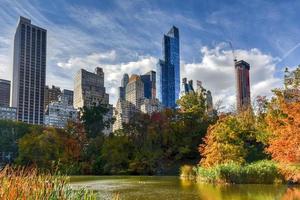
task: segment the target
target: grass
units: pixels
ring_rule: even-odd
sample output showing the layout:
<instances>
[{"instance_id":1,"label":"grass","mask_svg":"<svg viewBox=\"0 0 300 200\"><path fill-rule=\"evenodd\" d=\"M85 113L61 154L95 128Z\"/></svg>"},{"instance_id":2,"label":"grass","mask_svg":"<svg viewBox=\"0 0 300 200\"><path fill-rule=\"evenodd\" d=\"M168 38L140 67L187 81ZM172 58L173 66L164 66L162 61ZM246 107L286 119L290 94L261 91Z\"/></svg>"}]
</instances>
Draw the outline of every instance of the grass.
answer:
<instances>
[{"instance_id":1,"label":"grass","mask_svg":"<svg viewBox=\"0 0 300 200\"><path fill-rule=\"evenodd\" d=\"M7 166L0 171L0 199L11 200L24 200L22 199L31 200L36 200L40 199L47 200L74 200L82 200L80 199L88 200L92 200L96 199L96 195L94 192L84 189L76 190L72 190L68 184L68 177L62 176L54 176L50 174L44 173L40 173L35 169L28 169L19 167L15 168Z\"/></svg>"}]
</instances>

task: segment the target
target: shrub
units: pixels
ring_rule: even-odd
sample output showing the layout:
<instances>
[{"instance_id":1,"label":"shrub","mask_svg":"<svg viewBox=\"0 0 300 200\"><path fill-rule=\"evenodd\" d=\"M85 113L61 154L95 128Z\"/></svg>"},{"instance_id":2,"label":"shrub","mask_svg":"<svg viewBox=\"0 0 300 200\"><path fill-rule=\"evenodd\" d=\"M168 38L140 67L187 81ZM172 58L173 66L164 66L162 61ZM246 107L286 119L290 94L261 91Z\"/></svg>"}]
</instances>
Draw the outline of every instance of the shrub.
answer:
<instances>
[{"instance_id":1,"label":"shrub","mask_svg":"<svg viewBox=\"0 0 300 200\"><path fill-rule=\"evenodd\" d=\"M285 180L286 181L291 183L298 184L300 183L300 165L298 164L299 165L293 164L295 165L289 164L280 164L279 167L280 172L283 176Z\"/></svg>"},{"instance_id":2,"label":"shrub","mask_svg":"<svg viewBox=\"0 0 300 200\"><path fill-rule=\"evenodd\" d=\"M180 177L184 179L192 179L196 178L196 174L194 168L194 166L188 165L184 165L180 167Z\"/></svg>"},{"instance_id":3,"label":"shrub","mask_svg":"<svg viewBox=\"0 0 300 200\"><path fill-rule=\"evenodd\" d=\"M210 168L197 167L195 168L194 168L196 173L197 179L198 181L203 182L213 183L218 182L219 173L216 167Z\"/></svg>"},{"instance_id":4,"label":"shrub","mask_svg":"<svg viewBox=\"0 0 300 200\"><path fill-rule=\"evenodd\" d=\"M281 174L280 176L279 170L276 164L273 161L264 160L245 165L241 165L234 163L230 163L218 165L210 168L196 167L197 180L199 181L217 183L223 183L246 184L270 184L278 182L283 180Z\"/></svg>"}]
</instances>

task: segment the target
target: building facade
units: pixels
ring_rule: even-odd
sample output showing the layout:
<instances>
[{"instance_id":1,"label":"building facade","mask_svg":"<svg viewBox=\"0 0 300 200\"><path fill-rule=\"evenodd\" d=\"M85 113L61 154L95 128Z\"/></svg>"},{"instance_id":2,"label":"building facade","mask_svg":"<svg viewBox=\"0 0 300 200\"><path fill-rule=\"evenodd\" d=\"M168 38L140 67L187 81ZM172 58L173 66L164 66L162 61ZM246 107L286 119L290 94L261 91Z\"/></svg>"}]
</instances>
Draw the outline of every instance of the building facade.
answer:
<instances>
[{"instance_id":1,"label":"building facade","mask_svg":"<svg viewBox=\"0 0 300 200\"><path fill-rule=\"evenodd\" d=\"M98 67L95 69L95 73L90 72L83 69L79 70L76 75L75 79L74 88L74 106L76 109L84 107L84 106L89 107L102 104L103 105L108 105L109 103L109 96L106 92L106 90L104 86L104 73L102 69Z\"/></svg>"},{"instance_id":2,"label":"building facade","mask_svg":"<svg viewBox=\"0 0 300 200\"><path fill-rule=\"evenodd\" d=\"M68 104L69 106L73 106L73 100L74 92L71 90L63 89L65 90L63 90L61 95L65 98L67 98Z\"/></svg>"},{"instance_id":3,"label":"building facade","mask_svg":"<svg viewBox=\"0 0 300 200\"><path fill-rule=\"evenodd\" d=\"M139 109L144 99L144 84L142 80L141 81L141 77L135 74L133 74L130 78L128 83L126 87L126 100L132 104L138 109Z\"/></svg>"},{"instance_id":4,"label":"building facade","mask_svg":"<svg viewBox=\"0 0 300 200\"><path fill-rule=\"evenodd\" d=\"M71 105L69 105L68 99L66 96L60 95L58 101L53 101L48 105L47 105L45 113L45 120L44 124L48 126L51 126L59 128L64 128L67 124L68 121L76 121L78 116L78 111Z\"/></svg>"},{"instance_id":5,"label":"building facade","mask_svg":"<svg viewBox=\"0 0 300 200\"><path fill-rule=\"evenodd\" d=\"M144 114L148 114L150 115L156 112L160 112L162 110L162 106L158 99L145 99L142 104L140 108L141 112L146 113Z\"/></svg>"},{"instance_id":6,"label":"building facade","mask_svg":"<svg viewBox=\"0 0 300 200\"><path fill-rule=\"evenodd\" d=\"M113 125L113 131L115 131L123 128L123 124L125 123L129 123L130 118L134 115L133 114L137 112L136 106L126 100L120 99L118 99L113 115L115 119L115 121Z\"/></svg>"},{"instance_id":7,"label":"building facade","mask_svg":"<svg viewBox=\"0 0 300 200\"><path fill-rule=\"evenodd\" d=\"M176 101L179 97L180 91L180 63L179 40L179 31L177 27L173 26L168 33L164 35L162 44L163 48L163 59L158 61L157 68L157 79L156 77L157 93L158 99L162 102L163 106L171 108L176 108Z\"/></svg>"},{"instance_id":8,"label":"building facade","mask_svg":"<svg viewBox=\"0 0 300 200\"><path fill-rule=\"evenodd\" d=\"M52 87L47 86L45 87L44 100L44 106L46 110L47 104L48 106L51 102L55 102L59 100L58 99L61 94L61 90L60 88L53 85L52 86Z\"/></svg>"},{"instance_id":9,"label":"building facade","mask_svg":"<svg viewBox=\"0 0 300 200\"><path fill-rule=\"evenodd\" d=\"M45 86L46 62L47 30L31 24L31 20L21 17L20 18L14 38L13 72L12 95L11 106L17 108L17 120L32 124L43 124L44 120L44 92Z\"/></svg>"},{"instance_id":10,"label":"building facade","mask_svg":"<svg viewBox=\"0 0 300 200\"><path fill-rule=\"evenodd\" d=\"M74 90L74 96L73 101L74 107L75 109L79 109L84 107L88 107L89 108L95 106L101 105L108 108L108 112L106 114L103 118L104 121L110 120L112 118L113 114L113 109L112 105L109 105L109 96L106 92L106 88L104 86L104 73L102 68L98 67L97 66L94 73L82 69L78 71L75 77ZM108 134L112 131L112 127L108 127L110 128L106 128L103 131L104 134Z\"/></svg>"},{"instance_id":11,"label":"building facade","mask_svg":"<svg viewBox=\"0 0 300 200\"><path fill-rule=\"evenodd\" d=\"M156 97L156 73L155 71L151 71L143 75L141 75L141 79L144 85L144 97L148 99L155 99Z\"/></svg>"},{"instance_id":12,"label":"building facade","mask_svg":"<svg viewBox=\"0 0 300 200\"><path fill-rule=\"evenodd\" d=\"M119 92L118 97L123 100L127 99L125 98L126 94L126 87L129 81L129 76L126 72L123 76L122 80L121 81L121 87L119 87Z\"/></svg>"},{"instance_id":13,"label":"building facade","mask_svg":"<svg viewBox=\"0 0 300 200\"><path fill-rule=\"evenodd\" d=\"M3 120L11 120L15 121L17 118L17 108L9 107L4 107L0 106L0 119Z\"/></svg>"},{"instance_id":14,"label":"building facade","mask_svg":"<svg viewBox=\"0 0 300 200\"><path fill-rule=\"evenodd\" d=\"M181 92L181 96L183 96L187 94L194 93L195 93L193 85L193 80L191 80L187 81L187 78L183 78L182 81Z\"/></svg>"},{"instance_id":15,"label":"building facade","mask_svg":"<svg viewBox=\"0 0 300 200\"><path fill-rule=\"evenodd\" d=\"M156 74L153 70L143 75L139 75L133 74L128 80L128 74L124 74L123 78L121 82L121 86L125 91L125 95L120 95L114 110L114 114L115 121L113 127L113 131L115 131L122 128L124 123L128 123L130 119L135 113L139 112L143 112L149 114L160 111L162 106L156 98L155 99L156 93Z\"/></svg>"},{"instance_id":16,"label":"building facade","mask_svg":"<svg viewBox=\"0 0 300 200\"><path fill-rule=\"evenodd\" d=\"M285 69L284 78L284 86L285 84L284 93L285 99L287 102L291 102L300 101L300 64L295 70L291 71L290 72L288 68Z\"/></svg>"},{"instance_id":17,"label":"building facade","mask_svg":"<svg viewBox=\"0 0 300 200\"><path fill-rule=\"evenodd\" d=\"M201 95L205 100L206 110L207 112L210 116L217 115L216 110L214 110L213 103L213 98L210 90L206 90L203 86L201 81L197 80L197 86L196 91L197 95Z\"/></svg>"},{"instance_id":18,"label":"building facade","mask_svg":"<svg viewBox=\"0 0 300 200\"><path fill-rule=\"evenodd\" d=\"M6 80L0 79L0 106L5 107L9 107L10 105L10 88L11 82L8 80Z\"/></svg>"},{"instance_id":19,"label":"building facade","mask_svg":"<svg viewBox=\"0 0 300 200\"><path fill-rule=\"evenodd\" d=\"M242 60L235 62L235 66L236 84L236 94L237 110L239 111L245 109L246 109L250 106L251 102L250 91L250 78L249 74L250 68L250 64Z\"/></svg>"}]
</instances>

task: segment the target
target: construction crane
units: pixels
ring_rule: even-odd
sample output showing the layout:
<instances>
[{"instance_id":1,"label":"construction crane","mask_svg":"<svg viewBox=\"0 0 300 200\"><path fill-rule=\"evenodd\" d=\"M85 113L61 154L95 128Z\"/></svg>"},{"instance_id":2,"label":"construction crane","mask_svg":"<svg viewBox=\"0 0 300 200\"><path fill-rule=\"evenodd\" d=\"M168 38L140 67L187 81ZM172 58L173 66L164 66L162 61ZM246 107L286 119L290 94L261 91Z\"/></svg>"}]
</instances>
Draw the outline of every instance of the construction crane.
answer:
<instances>
[{"instance_id":1,"label":"construction crane","mask_svg":"<svg viewBox=\"0 0 300 200\"><path fill-rule=\"evenodd\" d=\"M233 46L231 41L228 41L229 44L232 52L234 64L237 62L237 58L236 58Z\"/></svg>"}]
</instances>

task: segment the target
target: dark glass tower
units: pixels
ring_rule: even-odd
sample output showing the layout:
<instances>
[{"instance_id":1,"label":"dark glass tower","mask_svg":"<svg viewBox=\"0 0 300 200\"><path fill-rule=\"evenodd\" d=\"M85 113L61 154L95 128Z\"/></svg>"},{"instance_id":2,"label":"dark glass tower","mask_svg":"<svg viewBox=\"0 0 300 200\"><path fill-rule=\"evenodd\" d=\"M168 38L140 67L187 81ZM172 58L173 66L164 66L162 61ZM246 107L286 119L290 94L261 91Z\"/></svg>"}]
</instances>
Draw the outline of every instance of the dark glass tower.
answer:
<instances>
[{"instance_id":1,"label":"dark glass tower","mask_svg":"<svg viewBox=\"0 0 300 200\"><path fill-rule=\"evenodd\" d=\"M7 80L0 79L0 106L5 107L9 107L10 103L10 92L11 82Z\"/></svg>"},{"instance_id":2,"label":"dark glass tower","mask_svg":"<svg viewBox=\"0 0 300 200\"><path fill-rule=\"evenodd\" d=\"M168 33L164 35L162 44L163 48L163 60L159 60L159 62L157 65L157 91L158 99L162 102L163 106L171 108L176 108L176 101L179 97L180 89L180 64L179 41L179 31L177 27L173 26Z\"/></svg>"},{"instance_id":3,"label":"dark glass tower","mask_svg":"<svg viewBox=\"0 0 300 200\"><path fill-rule=\"evenodd\" d=\"M121 81L121 87L119 87L119 95L118 95L120 99L125 100L126 98L126 87L129 81L129 76L126 72L123 76L122 80Z\"/></svg>"},{"instance_id":4,"label":"dark glass tower","mask_svg":"<svg viewBox=\"0 0 300 200\"><path fill-rule=\"evenodd\" d=\"M14 39L14 48L13 71L12 94L12 106L17 108L17 120L32 124L43 124L44 118L44 92L45 86L46 64L46 49L47 31L44 29L31 24L30 20L20 16L19 24L18 24Z\"/></svg>"},{"instance_id":5,"label":"dark glass tower","mask_svg":"<svg viewBox=\"0 0 300 200\"><path fill-rule=\"evenodd\" d=\"M141 75L141 78L144 84L144 97L148 99L155 99L156 97L156 72L152 71L149 72L143 75Z\"/></svg>"}]
</instances>

